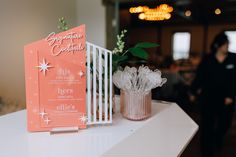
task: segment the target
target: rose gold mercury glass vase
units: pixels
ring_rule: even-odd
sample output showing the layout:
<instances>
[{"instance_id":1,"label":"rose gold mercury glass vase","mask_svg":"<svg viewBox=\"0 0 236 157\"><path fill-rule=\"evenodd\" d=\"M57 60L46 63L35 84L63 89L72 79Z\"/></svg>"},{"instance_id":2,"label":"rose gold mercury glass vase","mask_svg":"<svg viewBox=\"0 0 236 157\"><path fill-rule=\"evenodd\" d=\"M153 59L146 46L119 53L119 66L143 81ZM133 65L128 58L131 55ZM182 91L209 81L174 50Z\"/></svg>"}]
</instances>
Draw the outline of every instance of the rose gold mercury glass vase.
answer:
<instances>
[{"instance_id":1,"label":"rose gold mercury glass vase","mask_svg":"<svg viewBox=\"0 0 236 157\"><path fill-rule=\"evenodd\" d=\"M143 120L149 118L151 115L151 91L146 92L142 92L128 91L121 90L120 103L120 109L122 116L130 120Z\"/></svg>"}]
</instances>

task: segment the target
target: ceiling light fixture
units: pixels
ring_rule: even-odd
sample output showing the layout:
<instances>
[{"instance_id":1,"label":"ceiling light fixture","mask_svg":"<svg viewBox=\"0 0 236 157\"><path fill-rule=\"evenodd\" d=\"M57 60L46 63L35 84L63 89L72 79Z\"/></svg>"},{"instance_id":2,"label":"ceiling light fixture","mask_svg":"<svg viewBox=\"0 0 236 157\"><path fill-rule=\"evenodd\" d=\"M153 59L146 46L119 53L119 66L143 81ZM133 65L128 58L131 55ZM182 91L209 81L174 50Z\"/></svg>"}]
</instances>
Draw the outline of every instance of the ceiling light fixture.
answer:
<instances>
[{"instance_id":1,"label":"ceiling light fixture","mask_svg":"<svg viewBox=\"0 0 236 157\"><path fill-rule=\"evenodd\" d=\"M150 8L146 6L139 6L137 7L131 7L129 10L130 13L141 13L146 11Z\"/></svg>"},{"instance_id":2,"label":"ceiling light fixture","mask_svg":"<svg viewBox=\"0 0 236 157\"><path fill-rule=\"evenodd\" d=\"M184 14L185 14L186 17L190 17L192 13L190 10L186 10Z\"/></svg>"},{"instance_id":3,"label":"ceiling light fixture","mask_svg":"<svg viewBox=\"0 0 236 157\"><path fill-rule=\"evenodd\" d=\"M138 19L139 18L141 20L154 21L169 20L171 17L171 12L173 12L173 7L172 7L167 4L162 4L160 5L155 8L150 8L146 6L143 6L133 7L129 9L130 13L139 13Z\"/></svg>"},{"instance_id":4,"label":"ceiling light fixture","mask_svg":"<svg viewBox=\"0 0 236 157\"><path fill-rule=\"evenodd\" d=\"M216 10L215 8L215 13L216 15L220 15L222 13L221 9L217 8Z\"/></svg>"}]
</instances>

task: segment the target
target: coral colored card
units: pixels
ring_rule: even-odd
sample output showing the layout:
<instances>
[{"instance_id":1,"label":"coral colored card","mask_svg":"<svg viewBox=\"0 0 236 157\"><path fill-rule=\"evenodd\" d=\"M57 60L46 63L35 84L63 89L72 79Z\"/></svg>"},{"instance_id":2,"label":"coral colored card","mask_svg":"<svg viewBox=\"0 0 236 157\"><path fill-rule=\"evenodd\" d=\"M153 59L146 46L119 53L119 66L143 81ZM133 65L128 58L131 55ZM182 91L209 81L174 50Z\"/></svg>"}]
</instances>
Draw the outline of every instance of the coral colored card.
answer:
<instances>
[{"instance_id":1,"label":"coral colored card","mask_svg":"<svg viewBox=\"0 0 236 157\"><path fill-rule=\"evenodd\" d=\"M28 124L28 130L33 132L36 131L49 131L55 128L73 127L86 128L86 54L85 46L86 42L85 35L85 25L80 26L58 34L52 33L43 39L41 40L25 46L24 50L25 60L25 70L26 92Z\"/></svg>"}]
</instances>

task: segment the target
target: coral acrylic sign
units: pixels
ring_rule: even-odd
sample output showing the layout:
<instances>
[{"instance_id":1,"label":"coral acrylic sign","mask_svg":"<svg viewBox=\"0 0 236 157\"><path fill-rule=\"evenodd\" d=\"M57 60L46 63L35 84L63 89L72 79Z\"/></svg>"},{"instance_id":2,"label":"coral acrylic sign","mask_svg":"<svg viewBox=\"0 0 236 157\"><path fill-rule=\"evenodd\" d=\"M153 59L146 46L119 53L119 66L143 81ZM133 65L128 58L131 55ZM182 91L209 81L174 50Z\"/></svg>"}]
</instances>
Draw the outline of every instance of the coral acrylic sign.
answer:
<instances>
[{"instance_id":1,"label":"coral acrylic sign","mask_svg":"<svg viewBox=\"0 0 236 157\"><path fill-rule=\"evenodd\" d=\"M25 70L26 92L28 124L28 131L49 131L55 128L73 127L86 128L86 56L85 43L86 45L85 32L85 25L80 26L58 34L53 33L49 34L46 38L25 46L24 50L25 60Z\"/></svg>"}]
</instances>

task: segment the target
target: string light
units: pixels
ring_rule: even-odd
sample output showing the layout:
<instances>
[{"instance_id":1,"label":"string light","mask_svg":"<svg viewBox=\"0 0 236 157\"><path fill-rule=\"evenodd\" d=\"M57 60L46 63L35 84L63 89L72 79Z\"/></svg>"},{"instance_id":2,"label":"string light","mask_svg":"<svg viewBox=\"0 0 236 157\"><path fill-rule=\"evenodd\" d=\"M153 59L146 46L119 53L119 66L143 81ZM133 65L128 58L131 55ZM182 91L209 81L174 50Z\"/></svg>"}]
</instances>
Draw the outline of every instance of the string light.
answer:
<instances>
[{"instance_id":1,"label":"string light","mask_svg":"<svg viewBox=\"0 0 236 157\"><path fill-rule=\"evenodd\" d=\"M171 18L171 12L173 12L173 7L172 7L167 4L160 4L162 5L155 7L157 8L150 8L146 6L143 6L133 7L129 9L130 13L139 13L138 19L139 18L141 20L154 21L158 21L167 20Z\"/></svg>"},{"instance_id":2,"label":"string light","mask_svg":"<svg viewBox=\"0 0 236 157\"><path fill-rule=\"evenodd\" d=\"M150 8L146 6L139 6L137 7L131 7L129 10L130 13L140 13L145 12Z\"/></svg>"},{"instance_id":3,"label":"string light","mask_svg":"<svg viewBox=\"0 0 236 157\"><path fill-rule=\"evenodd\" d=\"M140 13L139 15L139 19L144 20L146 16L145 13Z\"/></svg>"},{"instance_id":4,"label":"string light","mask_svg":"<svg viewBox=\"0 0 236 157\"><path fill-rule=\"evenodd\" d=\"M220 15L222 12L218 7L216 10L215 8L215 13L216 15Z\"/></svg>"},{"instance_id":5,"label":"string light","mask_svg":"<svg viewBox=\"0 0 236 157\"><path fill-rule=\"evenodd\" d=\"M185 12L185 16L190 17L192 13L190 10L186 10Z\"/></svg>"}]
</instances>

